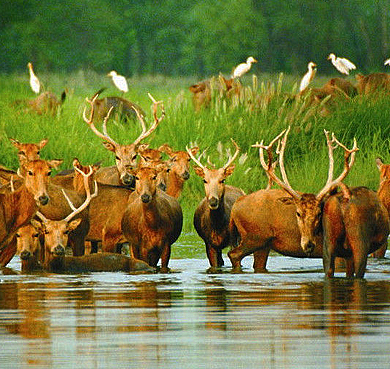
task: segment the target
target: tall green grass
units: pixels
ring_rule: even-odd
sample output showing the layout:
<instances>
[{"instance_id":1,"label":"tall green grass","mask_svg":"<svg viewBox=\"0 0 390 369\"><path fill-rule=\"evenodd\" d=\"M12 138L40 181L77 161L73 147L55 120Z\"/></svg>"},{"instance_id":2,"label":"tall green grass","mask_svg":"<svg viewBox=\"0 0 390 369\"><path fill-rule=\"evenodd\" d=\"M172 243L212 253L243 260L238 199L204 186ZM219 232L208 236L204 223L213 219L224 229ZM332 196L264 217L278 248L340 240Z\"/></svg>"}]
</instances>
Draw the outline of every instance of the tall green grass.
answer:
<instances>
[{"instance_id":1,"label":"tall green grass","mask_svg":"<svg viewBox=\"0 0 390 369\"><path fill-rule=\"evenodd\" d=\"M374 99L359 96L350 101L341 103L331 115L322 118L314 109L302 109L302 103L293 101L285 96L293 94L298 79L291 76L283 77L279 75L243 79L246 94L232 104L225 100L216 97L210 107L198 113L194 112L188 86L198 81L189 78L177 79L161 77L135 78L129 80L130 91L125 97L142 106L148 114L147 120L151 121L149 91L156 99L164 101L166 116L155 133L146 140L153 148L167 142L175 149L183 149L191 143L199 146L202 151L207 149L206 155L217 166L225 163L227 159L226 150L233 150L230 138L235 140L241 148L241 158L237 162L235 171L226 183L242 187L247 193L266 187L267 179L259 164L258 151L250 146L258 141L268 142L287 126L291 126L285 154L285 162L289 178L293 187L300 191L318 192L326 181L328 165L327 147L323 129L331 131L347 146L352 147L354 136L357 140L360 150L357 154L355 166L347 178L346 183L352 185L364 185L376 190L378 186L378 172L374 161L378 155L386 162L390 162L389 148L390 120L390 97L380 95ZM102 160L103 165L112 165L114 161L113 155L104 148L99 138L95 136L82 119L82 112L85 106L85 97L91 96L102 86L108 87L102 96L119 95L106 76L87 71L69 75L41 75L44 86L59 95L65 87L68 93L62 112L56 116L38 116L33 113L29 114L11 105L16 99L35 98L29 88L27 75L0 75L0 164L12 168L18 167L14 148L9 141L10 137L26 142L38 142L43 138L49 138L49 144L41 151L44 158L62 158L65 162L61 169L69 168L74 157L78 157L83 163L91 163ZM180 199L185 217L185 231L192 231L192 216L197 204L203 196L203 183L194 173L187 183ZM132 122L126 123L109 120L108 132L119 143L130 143L140 132L139 124ZM340 148L335 152L336 170L342 170L342 152ZM321 86L326 78L315 82Z\"/></svg>"}]
</instances>

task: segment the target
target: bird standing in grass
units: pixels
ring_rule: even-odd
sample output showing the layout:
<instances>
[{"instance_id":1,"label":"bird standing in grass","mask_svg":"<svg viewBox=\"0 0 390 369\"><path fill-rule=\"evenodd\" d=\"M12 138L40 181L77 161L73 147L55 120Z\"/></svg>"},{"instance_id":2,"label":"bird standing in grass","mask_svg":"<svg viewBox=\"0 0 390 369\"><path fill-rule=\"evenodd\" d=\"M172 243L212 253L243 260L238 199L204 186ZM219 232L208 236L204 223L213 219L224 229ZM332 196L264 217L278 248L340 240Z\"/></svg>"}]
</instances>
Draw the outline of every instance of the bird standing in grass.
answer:
<instances>
[{"instance_id":1,"label":"bird standing in grass","mask_svg":"<svg viewBox=\"0 0 390 369\"><path fill-rule=\"evenodd\" d=\"M122 93L127 93L128 91L128 85L126 80L124 76L120 75L118 75L116 71L112 70L108 75L106 75L111 77L114 84Z\"/></svg>"},{"instance_id":2,"label":"bird standing in grass","mask_svg":"<svg viewBox=\"0 0 390 369\"><path fill-rule=\"evenodd\" d=\"M344 74L349 75L350 70L352 70L356 69L356 67L352 62L345 58L336 57L334 53L330 53L328 57L328 61L330 59L332 63L338 71Z\"/></svg>"},{"instance_id":3,"label":"bird standing in grass","mask_svg":"<svg viewBox=\"0 0 390 369\"><path fill-rule=\"evenodd\" d=\"M252 63L256 63L258 61L251 56L249 57L248 57L245 63L242 63L237 66L236 67L233 72L232 77L233 78L239 78L250 70Z\"/></svg>"},{"instance_id":4,"label":"bird standing in grass","mask_svg":"<svg viewBox=\"0 0 390 369\"><path fill-rule=\"evenodd\" d=\"M34 93L39 94L40 90L40 82L33 70L33 67L31 62L30 61L27 65L29 69L30 77L30 86Z\"/></svg>"},{"instance_id":5,"label":"bird standing in grass","mask_svg":"<svg viewBox=\"0 0 390 369\"><path fill-rule=\"evenodd\" d=\"M316 67L317 65L313 62L309 62L308 65L308 70L301 80L299 91L301 91L305 90L313 79L316 73Z\"/></svg>"},{"instance_id":6,"label":"bird standing in grass","mask_svg":"<svg viewBox=\"0 0 390 369\"><path fill-rule=\"evenodd\" d=\"M388 60L387 58L384 62L384 65L390 65L390 58Z\"/></svg>"}]
</instances>

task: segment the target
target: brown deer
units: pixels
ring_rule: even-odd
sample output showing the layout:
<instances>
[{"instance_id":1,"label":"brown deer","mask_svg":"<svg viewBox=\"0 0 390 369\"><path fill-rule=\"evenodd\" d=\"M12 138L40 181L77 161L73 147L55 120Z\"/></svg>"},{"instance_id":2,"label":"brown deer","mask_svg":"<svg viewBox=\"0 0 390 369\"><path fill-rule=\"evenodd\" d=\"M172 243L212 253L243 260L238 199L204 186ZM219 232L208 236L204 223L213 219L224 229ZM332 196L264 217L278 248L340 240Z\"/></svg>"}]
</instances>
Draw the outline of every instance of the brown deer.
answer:
<instances>
[{"instance_id":1,"label":"brown deer","mask_svg":"<svg viewBox=\"0 0 390 369\"><path fill-rule=\"evenodd\" d=\"M390 216L390 164L384 164L380 158L376 158L376 164L379 171L380 176L380 180L379 187L377 191L377 195L387 210ZM374 252L373 256L379 258L384 258L387 248L387 242L381 248Z\"/></svg>"},{"instance_id":2,"label":"brown deer","mask_svg":"<svg viewBox=\"0 0 390 369\"><path fill-rule=\"evenodd\" d=\"M132 173L133 170L136 166L137 154L137 150L142 140L149 136L158 126L158 125L165 116L165 112L163 106L160 118L154 120L153 124L147 130L144 118L139 111L135 109L136 114L142 126L142 132L130 145L121 145L116 142L108 135L106 125L112 109L109 110L103 122L102 133L97 129L93 121L94 111L94 102L98 96L95 96L93 100L85 99L91 106L90 118L86 118L86 109L84 109L83 115L83 119L97 136L103 139L103 144L107 150L111 151L115 154L116 162L116 167L110 167L102 168L97 172L95 177L98 182L116 185L134 186L134 177ZM157 103L149 93L149 96L153 103L154 109L157 109Z\"/></svg>"},{"instance_id":3,"label":"brown deer","mask_svg":"<svg viewBox=\"0 0 390 369\"><path fill-rule=\"evenodd\" d=\"M18 151L17 153L19 160L20 164L27 160L28 161L32 161L40 159L40 151L45 147L48 142L48 139L44 139L42 140L38 143L37 144L33 143L22 143L17 140L13 138L10 138L11 143L16 147Z\"/></svg>"},{"instance_id":4,"label":"brown deer","mask_svg":"<svg viewBox=\"0 0 390 369\"><path fill-rule=\"evenodd\" d=\"M62 92L60 100L56 95L49 91L46 91L42 93L34 99L30 100L18 100L13 103L17 106L21 105L25 107L27 111L35 112L39 115L46 114L56 115L61 108L66 98L66 90Z\"/></svg>"},{"instance_id":5,"label":"brown deer","mask_svg":"<svg viewBox=\"0 0 390 369\"><path fill-rule=\"evenodd\" d=\"M168 265L170 257L171 245L176 241L180 234L182 229L183 217L181 208L177 200L157 188L157 169L149 167L139 167L136 172L136 190L130 195L127 208L122 219L122 231L129 243L134 257L138 258L146 262L151 266L156 267L159 260L161 257L161 271L165 272L169 271Z\"/></svg>"},{"instance_id":6,"label":"brown deer","mask_svg":"<svg viewBox=\"0 0 390 369\"><path fill-rule=\"evenodd\" d=\"M196 84L190 86L189 89L193 94L192 99L194 108L196 112L200 111L204 107L208 107L211 102L213 89L219 90L219 94L228 98L232 98L234 96L239 96L242 88L241 84L233 78L229 79L224 78L221 74L217 79L214 77L205 81L200 82Z\"/></svg>"},{"instance_id":7,"label":"brown deer","mask_svg":"<svg viewBox=\"0 0 390 369\"><path fill-rule=\"evenodd\" d=\"M297 257L304 257L321 258L323 239L321 232L321 218L323 202L335 186L345 178L353 164L357 148L355 141L354 146L350 151L333 136L331 140L326 132L329 155L329 169L327 183L317 195L304 193L298 193L289 186L285 171L283 157L289 129L280 134L267 146L257 143L254 147L260 147L260 161L269 178L281 186L283 185L283 190L275 189L260 190L240 198L234 204L231 211L230 232L240 239L239 245L228 253L234 270L240 271L242 258L255 252L254 268L256 272L266 271L266 262L271 249L283 255ZM333 179L333 173L334 161L333 156L334 144L343 147L346 156L344 169L338 178ZM272 147L283 137L279 150L279 164L283 182L274 174L275 166L272 157ZM269 155L267 164L264 159L263 148Z\"/></svg>"},{"instance_id":8,"label":"brown deer","mask_svg":"<svg viewBox=\"0 0 390 369\"><path fill-rule=\"evenodd\" d=\"M101 120L105 118L110 110L113 109L113 113L118 115L121 119L129 120L127 119L133 120L137 119L137 115L135 112L136 109L140 114L140 115L145 116L145 113L140 106L128 100L121 97L113 96L106 97L102 98L97 98L106 88L102 88L92 96L91 101L94 101L94 109L97 120Z\"/></svg>"},{"instance_id":9,"label":"brown deer","mask_svg":"<svg viewBox=\"0 0 390 369\"><path fill-rule=\"evenodd\" d=\"M317 196L311 195L310 208L306 205L302 207L302 198L307 194L299 194L293 190L287 179L283 162L283 154L287 137L288 130L282 141L279 165L281 169L283 181L276 176L273 168L268 169L264 162L263 151L266 147L269 154L271 153L267 146L260 145L260 160L263 167L274 181L292 196L297 209L297 221L301 236L301 246L305 252L310 252L314 247L313 241L318 233L319 224L319 218L322 218L323 238L323 262L326 277L333 277L335 269L335 257L345 258L347 266L346 275L350 277L364 278L368 255L383 246L387 239L389 232L389 217L386 209L381 202L375 192L363 187L358 187L350 189L342 182L353 164L357 149L356 140L353 147L350 151L333 136L331 141L326 131L330 162L327 183ZM333 142L345 149L344 160L344 170L337 179L333 181ZM330 191L336 186L341 187L342 193L330 195Z\"/></svg>"},{"instance_id":10,"label":"brown deer","mask_svg":"<svg viewBox=\"0 0 390 369\"><path fill-rule=\"evenodd\" d=\"M356 74L357 83L357 87L359 94L366 95L371 94L375 92L386 92L386 93L390 92L390 74L384 73L373 73L365 76L361 74Z\"/></svg>"},{"instance_id":11,"label":"brown deer","mask_svg":"<svg viewBox=\"0 0 390 369\"><path fill-rule=\"evenodd\" d=\"M183 189L184 183L190 178L190 174L189 170L191 157L188 151L175 151L167 144L163 144L165 145L160 146L158 150L167 154L169 157L168 164L167 162L168 167L167 184L166 193L172 197L179 198ZM192 157L200 150L197 146L190 149Z\"/></svg>"},{"instance_id":12,"label":"brown deer","mask_svg":"<svg viewBox=\"0 0 390 369\"><path fill-rule=\"evenodd\" d=\"M43 270L41 263L41 257L40 253L41 249L41 246L39 238L39 233L33 225L30 223L19 228L16 233L16 255L19 255L21 262L21 271L25 273L39 271Z\"/></svg>"},{"instance_id":13,"label":"brown deer","mask_svg":"<svg viewBox=\"0 0 390 369\"><path fill-rule=\"evenodd\" d=\"M44 236L45 250L44 257L46 269L50 269L50 266L53 261L53 257L61 256L65 256L65 248L68 243L69 235L79 226L83 219L79 217L79 218L72 220L77 215L87 208L92 198L97 197L97 185L95 181L95 192L91 195L89 187L88 179L92 174L92 168L90 168L90 172L87 174L81 172L84 179L86 194L84 202L76 208L64 190L62 188L62 193L72 211L65 216L64 218L55 220L49 219L38 210L37 215L41 221L38 228L37 223L39 221L32 220L32 223L37 229L40 228Z\"/></svg>"},{"instance_id":14,"label":"brown deer","mask_svg":"<svg viewBox=\"0 0 390 369\"><path fill-rule=\"evenodd\" d=\"M198 166L194 167L195 173L203 179L206 196L201 201L195 210L194 219L194 226L198 234L205 243L207 256L212 270L223 266L222 250L233 242L229 230L229 224L231 208L236 200L245 194L242 190L236 187L225 185L225 180L233 173L235 166L233 163L240 150L236 143L232 140L236 150L233 156L229 158L227 162L223 167L216 169L211 169L205 166L196 158L191 150L187 148L188 154Z\"/></svg>"},{"instance_id":15,"label":"brown deer","mask_svg":"<svg viewBox=\"0 0 390 369\"><path fill-rule=\"evenodd\" d=\"M0 175L9 179L11 184L11 189L3 188L0 194L0 265L3 266L7 265L14 255L16 251L16 242L14 242L14 237L18 228L28 223L34 215L38 208L38 206L43 207L48 206L49 201L51 201L48 191L49 176L53 167L54 169L62 162L57 160L46 161L44 160L34 160L25 164L25 177L18 177L14 184L12 179L15 175L13 171L0 170Z\"/></svg>"}]
</instances>

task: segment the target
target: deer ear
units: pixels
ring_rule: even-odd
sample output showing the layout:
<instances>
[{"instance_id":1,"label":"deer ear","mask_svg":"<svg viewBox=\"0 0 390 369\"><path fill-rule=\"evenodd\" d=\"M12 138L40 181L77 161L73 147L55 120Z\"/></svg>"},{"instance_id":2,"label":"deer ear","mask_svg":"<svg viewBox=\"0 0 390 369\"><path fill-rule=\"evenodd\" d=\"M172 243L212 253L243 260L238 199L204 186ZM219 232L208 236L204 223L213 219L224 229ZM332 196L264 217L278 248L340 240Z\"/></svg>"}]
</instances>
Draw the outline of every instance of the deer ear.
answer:
<instances>
[{"instance_id":1,"label":"deer ear","mask_svg":"<svg viewBox=\"0 0 390 369\"><path fill-rule=\"evenodd\" d=\"M44 224L40 221L35 219L31 219L31 221L30 222L33 227L39 232L43 232L44 228Z\"/></svg>"},{"instance_id":2,"label":"deer ear","mask_svg":"<svg viewBox=\"0 0 390 369\"><path fill-rule=\"evenodd\" d=\"M379 170L380 170L383 164L382 160L380 158L376 158L376 164Z\"/></svg>"},{"instance_id":3,"label":"deer ear","mask_svg":"<svg viewBox=\"0 0 390 369\"><path fill-rule=\"evenodd\" d=\"M41 150L48 142L48 139L44 139L40 141L38 145Z\"/></svg>"},{"instance_id":4,"label":"deer ear","mask_svg":"<svg viewBox=\"0 0 390 369\"><path fill-rule=\"evenodd\" d=\"M158 148L158 151L166 153L168 155L170 155L173 151L171 147L167 144L166 143L162 145Z\"/></svg>"},{"instance_id":5,"label":"deer ear","mask_svg":"<svg viewBox=\"0 0 390 369\"><path fill-rule=\"evenodd\" d=\"M233 172L235 168L235 164L233 164L229 166L225 169L224 173L225 177L226 177L230 176Z\"/></svg>"},{"instance_id":6,"label":"deer ear","mask_svg":"<svg viewBox=\"0 0 390 369\"><path fill-rule=\"evenodd\" d=\"M11 138L9 138L9 139L14 146L19 149L20 145L20 142L18 140Z\"/></svg>"},{"instance_id":7,"label":"deer ear","mask_svg":"<svg viewBox=\"0 0 390 369\"><path fill-rule=\"evenodd\" d=\"M61 159L55 159L48 161L49 166L52 168L58 168L63 162L63 160Z\"/></svg>"},{"instance_id":8,"label":"deer ear","mask_svg":"<svg viewBox=\"0 0 390 369\"><path fill-rule=\"evenodd\" d=\"M114 152L115 152L115 146L111 143L107 142L103 142L103 146L108 150Z\"/></svg>"},{"instance_id":9,"label":"deer ear","mask_svg":"<svg viewBox=\"0 0 390 369\"><path fill-rule=\"evenodd\" d=\"M292 197L281 197L276 200L284 204L285 205L293 205L294 203L294 201Z\"/></svg>"},{"instance_id":10,"label":"deer ear","mask_svg":"<svg viewBox=\"0 0 390 369\"><path fill-rule=\"evenodd\" d=\"M79 160L78 158L74 158L72 162L73 167L78 167L76 168L81 169L81 165Z\"/></svg>"},{"instance_id":11,"label":"deer ear","mask_svg":"<svg viewBox=\"0 0 390 369\"><path fill-rule=\"evenodd\" d=\"M203 178L204 178L204 171L201 167L197 166L195 166L194 169L195 173L199 176Z\"/></svg>"},{"instance_id":12,"label":"deer ear","mask_svg":"<svg viewBox=\"0 0 390 369\"><path fill-rule=\"evenodd\" d=\"M68 223L67 228L70 232L75 230L80 224L82 220L82 218L77 218L79 219L72 220L72 221Z\"/></svg>"},{"instance_id":13,"label":"deer ear","mask_svg":"<svg viewBox=\"0 0 390 369\"><path fill-rule=\"evenodd\" d=\"M195 156L199 151L199 147L198 146L194 146L196 147L193 147L190 149L192 154Z\"/></svg>"}]
</instances>

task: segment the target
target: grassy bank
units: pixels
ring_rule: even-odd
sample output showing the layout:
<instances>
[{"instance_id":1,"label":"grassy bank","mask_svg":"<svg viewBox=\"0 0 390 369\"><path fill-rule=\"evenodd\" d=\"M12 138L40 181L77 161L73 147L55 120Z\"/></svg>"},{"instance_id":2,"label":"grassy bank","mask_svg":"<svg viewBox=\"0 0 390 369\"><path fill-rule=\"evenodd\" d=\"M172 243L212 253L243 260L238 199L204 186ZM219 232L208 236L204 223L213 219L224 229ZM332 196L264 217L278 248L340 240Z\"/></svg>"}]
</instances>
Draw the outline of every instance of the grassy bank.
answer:
<instances>
[{"instance_id":1,"label":"grassy bank","mask_svg":"<svg viewBox=\"0 0 390 369\"><path fill-rule=\"evenodd\" d=\"M328 166L327 151L323 129L333 131L342 142L350 147L355 136L360 150L356 158L356 164L345 182L351 185L364 185L374 189L378 188L378 172L374 161L378 155L386 162L390 162L389 146L390 98L380 97L374 100L360 97L339 105L332 115L323 117L311 111L302 110L300 103L286 102L285 93L290 93L298 79L291 76L282 79L278 76L260 76L254 82L249 76L242 82L247 86L246 103L231 107L224 100L216 100L210 109L195 114L188 86L197 81L193 79L170 79L162 77L129 79L130 91L125 97L142 106L150 118L148 91L158 100L164 100L167 116L158 129L147 141L154 147L166 142L176 149L183 149L191 142L195 142L202 150L206 149L211 161L220 166L226 161L226 149L231 148L230 137L234 138L247 158L243 156L237 163L235 172L226 182L241 187L248 193L264 187L268 181L258 162L258 152L250 146L263 139L268 142L283 129L291 124L291 131L286 148L285 161L291 185L298 190L315 192L322 188L326 180ZM37 142L46 137L50 141L41 153L43 158L61 158L65 160L62 169L69 168L72 158L77 157L85 164L102 160L104 165L112 165L114 161L113 155L102 147L100 140L91 132L82 119L85 97L90 96L102 86L109 87L102 96L119 95L106 76L88 72L80 72L73 75L45 75L41 76L44 85L59 96L64 88L68 88L68 94L61 114L56 117L27 114L12 105L15 100L35 97L28 87L28 75L16 75L0 76L0 164L12 168L18 166L15 151L8 138L12 137L24 142ZM185 231L192 231L192 218L195 207L203 195L203 183L194 173L185 187L181 200L185 217ZM128 143L138 136L140 129L137 123L128 123L109 121L108 128L110 135L120 143ZM339 148L336 152L336 169L341 170L342 154ZM318 86L323 85L324 78L315 80ZM218 142L222 142L222 149L217 150ZM264 96L272 97L264 103Z\"/></svg>"}]
</instances>

